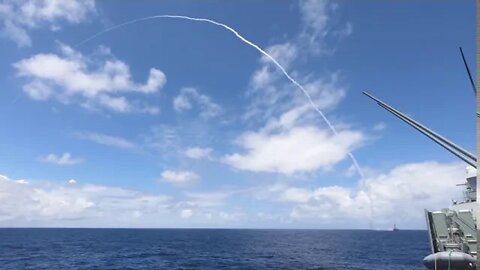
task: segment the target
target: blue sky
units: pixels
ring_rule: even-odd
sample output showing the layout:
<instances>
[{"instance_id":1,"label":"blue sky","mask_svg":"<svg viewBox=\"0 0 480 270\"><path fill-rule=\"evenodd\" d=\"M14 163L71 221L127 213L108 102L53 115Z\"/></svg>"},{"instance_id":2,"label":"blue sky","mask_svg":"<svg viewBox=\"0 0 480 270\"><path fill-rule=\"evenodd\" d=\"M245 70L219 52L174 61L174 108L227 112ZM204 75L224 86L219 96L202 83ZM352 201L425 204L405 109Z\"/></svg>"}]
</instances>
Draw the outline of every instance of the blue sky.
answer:
<instances>
[{"instance_id":1,"label":"blue sky","mask_svg":"<svg viewBox=\"0 0 480 270\"><path fill-rule=\"evenodd\" d=\"M236 3L209 1L145 1L141 3L91 0L68 4L22 1L0 3L0 73L0 120L4 127L0 133L0 226L137 227L368 228L371 221L376 229L389 228L394 223L403 228L424 228L423 208L435 209L448 206L450 199L462 195L453 185L464 181L466 165L382 109L361 94L366 90L473 152L475 144L475 107L474 98L458 50L461 45L473 70L475 61L475 1L281 1L244 1ZM207 23L164 18L127 25L82 43L97 32L130 20L160 14L181 15L211 19L228 25L272 55L306 90L339 133L335 136L299 90L268 59L224 29ZM356 157L364 173L363 180L353 168L349 152Z\"/></svg>"}]
</instances>

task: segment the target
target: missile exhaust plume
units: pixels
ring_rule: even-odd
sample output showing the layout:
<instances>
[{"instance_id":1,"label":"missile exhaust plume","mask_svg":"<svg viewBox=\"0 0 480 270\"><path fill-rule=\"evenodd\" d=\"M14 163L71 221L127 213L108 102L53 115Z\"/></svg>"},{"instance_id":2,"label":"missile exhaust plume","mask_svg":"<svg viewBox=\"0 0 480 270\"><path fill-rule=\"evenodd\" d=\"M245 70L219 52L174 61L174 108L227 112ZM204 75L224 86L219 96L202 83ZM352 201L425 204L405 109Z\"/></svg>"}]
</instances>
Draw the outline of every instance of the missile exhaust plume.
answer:
<instances>
[{"instance_id":1,"label":"missile exhaust plume","mask_svg":"<svg viewBox=\"0 0 480 270\"><path fill-rule=\"evenodd\" d=\"M259 46L244 37L233 28L227 25L210 19L193 17L178 15L155 15L153 16L145 17L132 20L118 24L99 32L78 43L76 46L80 46L100 36L109 32L131 24L133 24L144 21L163 18L178 19L193 21L198 22L203 22L215 25L221 27L234 34L239 39L246 44L252 47L266 57L282 72L285 77L299 89L301 90L308 100L311 106L321 117L335 136L338 135L338 132L329 120L314 102L311 96L303 86L295 80L277 60ZM349 151L348 155L361 179L365 177L364 176L359 164L353 154ZM371 209L370 218L374 217ZM369 195L370 205L372 208L372 203Z\"/></svg>"}]
</instances>

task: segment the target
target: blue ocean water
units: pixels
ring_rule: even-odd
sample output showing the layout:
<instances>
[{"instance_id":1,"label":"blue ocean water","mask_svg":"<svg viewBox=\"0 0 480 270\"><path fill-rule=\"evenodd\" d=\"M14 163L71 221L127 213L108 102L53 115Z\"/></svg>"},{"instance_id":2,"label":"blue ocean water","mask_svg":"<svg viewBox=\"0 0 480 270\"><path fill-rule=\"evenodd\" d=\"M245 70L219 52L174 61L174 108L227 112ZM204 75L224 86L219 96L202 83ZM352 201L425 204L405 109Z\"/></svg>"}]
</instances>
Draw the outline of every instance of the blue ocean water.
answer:
<instances>
[{"instance_id":1,"label":"blue ocean water","mask_svg":"<svg viewBox=\"0 0 480 270\"><path fill-rule=\"evenodd\" d=\"M422 265L422 258L429 254L428 236L426 231L406 231L330 230L253 230L231 229L0 229L0 269L173 269L348 269L382 270L425 269Z\"/></svg>"}]
</instances>

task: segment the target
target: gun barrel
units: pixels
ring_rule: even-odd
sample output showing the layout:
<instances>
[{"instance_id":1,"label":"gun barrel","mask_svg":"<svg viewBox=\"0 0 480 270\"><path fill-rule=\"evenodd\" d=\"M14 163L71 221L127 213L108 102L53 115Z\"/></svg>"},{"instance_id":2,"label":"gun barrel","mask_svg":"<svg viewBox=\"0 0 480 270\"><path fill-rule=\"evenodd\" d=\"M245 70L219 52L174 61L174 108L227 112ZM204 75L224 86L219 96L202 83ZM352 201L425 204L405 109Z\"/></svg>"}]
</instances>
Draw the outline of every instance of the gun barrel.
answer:
<instances>
[{"instance_id":1,"label":"gun barrel","mask_svg":"<svg viewBox=\"0 0 480 270\"><path fill-rule=\"evenodd\" d=\"M418 122L409 117L382 101L377 98L366 92L362 92L367 96L373 100L379 105L391 113L423 134L450 152L470 165L476 168L477 160L475 156L466 150L452 142L430 129Z\"/></svg>"},{"instance_id":2,"label":"gun barrel","mask_svg":"<svg viewBox=\"0 0 480 270\"><path fill-rule=\"evenodd\" d=\"M423 134L443 147L448 151L467 163L472 166L476 168L476 162L456 151L450 146L446 144L434 137L432 137L428 134L427 134L423 132L421 133ZM384 108L405 122L409 124L418 130L419 129L416 125L395 112L393 111L389 108L383 106L383 105L379 105Z\"/></svg>"}]
</instances>

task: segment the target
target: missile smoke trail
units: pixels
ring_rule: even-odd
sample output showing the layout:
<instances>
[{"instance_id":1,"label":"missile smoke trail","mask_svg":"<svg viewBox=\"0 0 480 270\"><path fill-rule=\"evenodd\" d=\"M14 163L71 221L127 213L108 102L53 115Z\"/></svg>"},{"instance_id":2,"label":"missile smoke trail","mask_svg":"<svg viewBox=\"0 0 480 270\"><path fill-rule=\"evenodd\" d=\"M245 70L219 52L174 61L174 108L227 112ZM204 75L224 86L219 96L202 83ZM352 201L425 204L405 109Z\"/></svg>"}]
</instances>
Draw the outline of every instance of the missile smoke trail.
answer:
<instances>
[{"instance_id":1,"label":"missile smoke trail","mask_svg":"<svg viewBox=\"0 0 480 270\"><path fill-rule=\"evenodd\" d=\"M284 74L287 79L302 91L307 98L311 106L321 117L335 136L338 135L338 132L329 120L313 101L312 98L305 88L294 79L289 74L281 64L274 58L264 50L238 33L235 29L227 25L210 19L193 17L178 15L155 15L153 16L145 17L128 21L120 24L118 24L99 32L84 40L78 43L76 47L80 46L89 41L99 36L122 27L139 22L156 19L163 18L180 19L192 21L203 22L222 27L235 35L239 39L246 44L252 47L273 62L278 69ZM356 159L352 153L348 151L348 155L361 179L363 179L364 175ZM370 196L368 196L370 200L370 208L371 215L373 215L372 202Z\"/></svg>"},{"instance_id":2,"label":"missile smoke trail","mask_svg":"<svg viewBox=\"0 0 480 270\"><path fill-rule=\"evenodd\" d=\"M339 134L334 127L328 119L313 101L310 95L303 86L293 79L281 64L274 58L264 50L238 33L237 31L229 26L210 19L192 17L177 15L154 15L156 16L151 16L132 20L113 26L95 34L88 38L78 43L76 46L80 46L89 41L99 36L111 31L122 27L128 25L143 21L161 18L165 18L182 19L193 21L197 21L204 22L216 25L224 28L232 33L243 42L250 46L254 48L274 63L286 77L286 78L301 90L307 98L309 102L312 107L322 118L335 136ZM351 159L358 174L363 178L363 173L356 159L350 151L348 155Z\"/></svg>"}]
</instances>

